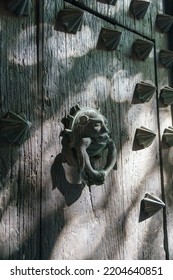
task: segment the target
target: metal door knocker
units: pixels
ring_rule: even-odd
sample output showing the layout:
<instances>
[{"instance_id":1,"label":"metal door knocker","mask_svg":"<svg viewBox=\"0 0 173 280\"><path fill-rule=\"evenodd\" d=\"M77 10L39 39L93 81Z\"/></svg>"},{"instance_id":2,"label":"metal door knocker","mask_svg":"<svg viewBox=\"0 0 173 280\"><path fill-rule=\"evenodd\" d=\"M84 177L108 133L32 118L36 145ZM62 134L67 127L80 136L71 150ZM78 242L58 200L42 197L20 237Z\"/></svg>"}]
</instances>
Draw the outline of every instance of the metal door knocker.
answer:
<instances>
[{"instance_id":1,"label":"metal door knocker","mask_svg":"<svg viewBox=\"0 0 173 280\"><path fill-rule=\"evenodd\" d=\"M89 186L94 185L100 185L104 183L105 179L108 174L114 167L116 163L117 159L117 151L114 142L110 137L110 132L107 126L108 123L105 117L98 111L94 109L87 107L81 108L77 105L72 107L68 116L62 119L62 122L64 126L64 130L61 132L62 140L62 163L67 181L72 184L79 184L84 183ZM104 167L99 169L100 170L95 169L94 164L96 157L101 156L103 151L103 150L107 149L106 161Z\"/></svg>"}]
</instances>

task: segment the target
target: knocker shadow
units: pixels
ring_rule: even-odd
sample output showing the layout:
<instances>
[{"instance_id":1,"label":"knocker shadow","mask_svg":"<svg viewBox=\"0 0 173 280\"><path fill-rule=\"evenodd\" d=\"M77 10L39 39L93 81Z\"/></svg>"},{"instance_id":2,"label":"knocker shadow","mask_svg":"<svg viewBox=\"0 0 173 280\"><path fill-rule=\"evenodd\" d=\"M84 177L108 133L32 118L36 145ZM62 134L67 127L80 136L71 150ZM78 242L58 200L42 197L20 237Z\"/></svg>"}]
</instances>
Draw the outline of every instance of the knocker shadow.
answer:
<instances>
[{"instance_id":1,"label":"knocker shadow","mask_svg":"<svg viewBox=\"0 0 173 280\"><path fill-rule=\"evenodd\" d=\"M62 165L62 153L61 153L57 155L52 165L51 170L51 174L53 189L57 188L62 194L64 196L67 206L69 206L78 200L84 188L84 185L82 184L70 184L66 179L64 169Z\"/></svg>"}]
</instances>

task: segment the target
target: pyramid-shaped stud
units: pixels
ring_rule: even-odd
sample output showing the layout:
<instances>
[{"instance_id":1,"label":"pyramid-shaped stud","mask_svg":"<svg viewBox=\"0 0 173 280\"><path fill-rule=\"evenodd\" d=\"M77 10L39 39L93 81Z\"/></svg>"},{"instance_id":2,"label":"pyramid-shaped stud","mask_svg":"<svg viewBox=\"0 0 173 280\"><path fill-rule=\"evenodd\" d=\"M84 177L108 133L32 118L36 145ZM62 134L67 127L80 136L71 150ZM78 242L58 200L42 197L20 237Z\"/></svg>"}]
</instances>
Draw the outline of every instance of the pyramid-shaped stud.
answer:
<instances>
[{"instance_id":1,"label":"pyramid-shaped stud","mask_svg":"<svg viewBox=\"0 0 173 280\"><path fill-rule=\"evenodd\" d=\"M156 89L156 87L148 83L142 82L141 83L137 83L136 85L134 94L136 98L142 102L149 102L151 99Z\"/></svg>"},{"instance_id":2,"label":"pyramid-shaped stud","mask_svg":"<svg viewBox=\"0 0 173 280\"><path fill-rule=\"evenodd\" d=\"M146 219L152 216L158 212L160 210L165 207L165 203L158 197L155 194L151 193L146 193L146 194L142 201L141 202L141 207L144 215L143 215L145 218Z\"/></svg>"},{"instance_id":3,"label":"pyramid-shaped stud","mask_svg":"<svg viewBox=\"0 0 173 280\"><path fill-rule=\"evenodd\" d=\"M153 43L151 42L146 41L139 39L137 39L133 44L132 51L133 49L133 52L137 58L143 61L146 60L146 59L149 55L153 47Z\"/></svg>"},{"instance_id":4,"label":"pyramid-shaped stud","mask_svg":"<svg viewBox=\"0 0 173 280\"><path fill-rule=\"evenodd\" d=\"M173 88L167 86L163 88L162 87L160 95L161 99L163 102L163 104L168 105L172 105L173 103Z\"/></svg>"},{"instance_id":5,"label":"pyramid-shaped stud","mask_svg":"<svg viewBox=\"0 0 173 280\"><path fill-rule=\"evenodd\" d=\"M167 68L171 68L173 65L173 51L167 50L161 50L159 54L159 58L162 65Z\"/></svg>"},{"instance_id":6,"label":"pyramid-shaped stud","mask_svg":"<svg viewBox=\"0 0 173 280\"><path fill-rule=\"evenodd\" d=\"M14 0L8 4L8 9L13 12L18 16L28 16L30 13L31 8L32 4L32 0Z\"/></svg>"},{"instance_id":7,"label":"pyramid-shaped stud","mask_svg":"<svg viewBox=\"0 0 173 280\"><path fill-rule=\"evenodd\" d=\"M111 29L106 28L102 28L99 38L99 40L101 40L103 44L107 51L111 51L116 50L118 45L121 38L121 35L122 33L118 31Z\"/></svg>"},{"instance_id":8,"label":"pyramid-shaped stud","mask_svg":"<svg viewBox=\"0 0 173 280\"><path fill-rule=\"evenodd\" d=\"M62 26L67 33L70 33L75 34L81 29L83 16L84 12L82 10L74 8L68 8L61 10L58 14L58 16L56 20L55 29L58 30L58 28L57 28L59 24L62 25Z\"/></svg>"},{"instance_id":9,"label":"pyramid-shaped stud","mask_svg":"<svg viewBox=\"0 0 173 280\"><path fill-rule=\"evenodd\" d=\"M159 29L163 32L168 32L170 29L173 23L173 16L165 14L158 14L156 18L156 24Z\"/></svg>"},{"instance_id":10,"label":"pyramid-shaped stud","mask_svg":"<svg viewBox=\"0 0 173 280\"><path fill-rule=\"evenodd\" d=\"M164 130L163 135L163 139L166 143L166 145L167 143L169 147L173 146L173 127L170 126Z\"/></svg>"},{"instance_id":11,"label":"pyramid-shaped stud","mask_svg":"<svg viewBox=\"0 0 173 280\"><path fill-rule=\"evenodd\" d=\"M145 15L150 4L151 3L147 1L133 0L132 0L130 5L130 9L134 17L139 20L144 18Z\"/></svg>"},{"instance_id":12,"label":"pyramid-shaped stud","mask_svg":"<svg viewBox=\"0 0 173 280\"><path fill-rule=\"evenodd\" d=\"M152 131L142 126L141 128L136 129L136 132L135 137L138 143L138 145L144 147L142 148L146 148L148 147L152 144L154 139L156 136L156 134Z\"/></svg>"},{"instance_id":13,"label":"pyramid-shaped stud","mask_svg":"<svg viewBox=\"0 0 173 280\"><path fill-rule=\"evenodd\" d=\"M5 117L1 118L0 121L0 141L2 142L6 142L19 145L23 144L26 139L30 137L30 129L32 124L28 121L24 113L17 114L13 112L8 112Z\"/></svg>"}]
</instances>

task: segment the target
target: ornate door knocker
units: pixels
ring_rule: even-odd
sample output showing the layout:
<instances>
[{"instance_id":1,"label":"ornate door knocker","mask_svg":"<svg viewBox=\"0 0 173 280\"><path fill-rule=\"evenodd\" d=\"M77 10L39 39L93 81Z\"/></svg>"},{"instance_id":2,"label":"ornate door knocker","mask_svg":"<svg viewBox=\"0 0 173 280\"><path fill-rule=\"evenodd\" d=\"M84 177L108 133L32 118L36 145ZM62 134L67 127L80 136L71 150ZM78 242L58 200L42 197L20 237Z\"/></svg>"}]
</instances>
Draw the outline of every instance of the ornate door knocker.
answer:
<instances>
[{"instance_id":1,"label":"ornate door knocker","mask_svg":"<svg viewBox=\"0 0 173 280\"><path fill-rule=\"evenodd\" d=\"M94 185L100 185L104 183L105 179L108 174L114 167L116 163L117 159L117 151L114 142L110 137L110 132L107 126L108 123L105 117L98 111L94 109L87 107L81 108L77 105L72 107L68 116L62 119L62 123L64 124L64 129L61 133L62 139L62 146L63 166L65 173L66 178L69 183L74 184L79 184L83 183L89 186ZM105 165L102 169L96 170L94 167L94 162L97 156L101 156L104 149L107 149L107 157Z\"/></svg>"}]
</instances>

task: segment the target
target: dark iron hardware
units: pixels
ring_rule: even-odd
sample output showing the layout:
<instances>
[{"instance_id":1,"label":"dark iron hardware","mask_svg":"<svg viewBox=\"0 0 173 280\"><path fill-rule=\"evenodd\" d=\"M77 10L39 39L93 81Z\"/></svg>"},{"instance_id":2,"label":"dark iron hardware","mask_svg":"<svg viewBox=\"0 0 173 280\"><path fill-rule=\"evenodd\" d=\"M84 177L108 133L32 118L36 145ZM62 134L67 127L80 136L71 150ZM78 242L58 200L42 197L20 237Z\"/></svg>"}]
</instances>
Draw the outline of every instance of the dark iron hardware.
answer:
<instances>
[{"instance_id":1,"label":"dark iron hardware","mask_svg":"<svg viewBox=\"0 0 173 280\"><path fill-rule=\"evenodd\" d=\"M15 0L11 1L8 5L8 9L13 12L18 16L28 16L30 13L31 8L32 4L32 0Z\"/></svg>"},{"instance_id":2,"label":"dark iron hardware","mask_svg":"<svg viewBox=\"0 0 173 280\"><path fill-rule=\"evenodd\" d=\"M164 32L169 32L170 29L173 23L173 16L165 14L158 14L156 18L156 24L161 31Z\"/></svg>"},{"instance_id":3,"label":"dark iron hardware","mask_svg":"<svg viewBox=\"0 0 173 280\"><path fill-rule=\"evenodd\" d=\"M160 210L165 207L165 203L158 197L155 194L151 193L146 193L144 198L143 198L141 202L141 206L140 221L147 219L155 214Z\"/></svg>"},{"instance_id":4,"label":"dark iron hardware","mask_svg":"<svg viewBox=\"0 0 173 280\"><path fill-rule=\"evenodd\" d=\"M164 130L163 135L163 139L169 147L173 146L173 127L170 126Z\"/></svg>"},{"instance_id":5,"label":"dark iron hardware","mask_svg":"<svg viewBox=\"0 0 173 280\"><path fill-rule=\"evenodd\" d=\"M147 11L150 4L150 2L137 0L132 0L130 5L130 9L134 17L139 20L144 18L145 15Z\"/></svg>"},{"instance_id":6,"label":"dark iron hardware","mask_svg":"<svg viewBox=\"0 0 173 280\"><path fill-rule=\"evenodd\" d=\"M98 43L99 46L103 45L103 46L107 51L111 51L116 50L120 41L121 37L121 35L122 33L118 31L108 28L102 28L102 30L101 30L99 38Z\"/></svg>"},{"instance_id":7,"label":"dark iron hardware","mask_svg":"<svg viewBox=\"0 0 173 280\"><path fill-rule=\"evenodd\" d=\"M61 10L58 14L58 16L56 20L55 26L55 30L57 30L61 29L66 32L69 33L75 34L81 29L83 16L84 12L82 10L74 8L68 8Z\"/></svg>"},{"instance_id":8,"label":"dark iron hardware","mask_svg":"<svg viewBox=\"0 0 173 280\"><path fill-rule=\"evenodd\" d=\"M161 89L161 91L160 96L163 103L163 104L168 105L172 105L173 103L173 88L167 86Z\"/></svg>"},{"instance_id":9,"label":"dark iron hardware","mask_svg":"<svg viewBox=\"0 0 173 280\"><path fill-rule=\"evenodd\" d=\"M149 102L154 94L154 93L156 89L156 87L148 83L142 82L141 83L137 83L136 85L134 94L135 98L142 102Z\"/></svg>"},{"instance_id":10,"label":"dark iron hardware","mask_svg":"<svg viewBox=\"0 0 173 280\"><path fill-rule=\"evenodd\" d=\"M132 47L133 52L137 58L144 61L149 55L153 47L153 43L151 42L146 41L139 39L137 39L134 43Z\"/></svg>"},{"instance_id":11,"label":"dark iron hardware","mask_svg":"<svg viewBox=\"0 0 173 280\"><path fill-rule=\"evenodd\" d=\"M159 58L162 65L167 68L171 68L173 65L173 51L167 50L161 50L159 54Z\"/></svg>"},{"instance_id":12,"label":"dark iron hardware","mask_svg":"<svg viewBox=\"0 0 173 280\"><path fill-rule=\"evenodd\" d=\"M137 128L136 131L135 137L138 143L138 145L144 147L142 148L146 148L148 147L152 144L154 139L155 139L156 135L154 132L142 126L141 128Z\"/></svg>"},{"instance_id":13,"label":"dark iron hardware","mask_svg":"<svg viewBox=\"0 0 173 280\"><path fill-rule=\"evenodd\" d=\"M0 141L6 142L19 145L23 144L26 139L30 137L30 129L32 124L28 121L24 113L17 114L13 112L10 112L6 114L6 116L1 119L0 120Z\"/></svg>"},{"instance_id":14,"label":"dark iron hardware","mask_svg":"<svg viewBox=\"0 0 173 280\"><path fill-rule=\"evenodd\" d=\"M63 165L66 176L67 181L72 184L78 183L78 184L82 182L90 186L95 184L96 185L100 185L104 183L105 179L108 174L114 167L116 163L117 158L117 154L115 145L113 141L110 137L110 133L107 124L107 120L101 113L94 109L86 107L81 108L77 105L71 108L70 113L67 117L62 119L62 123L64 124L64 129L61 134L62 138L62 153L64 161L63 160ZM106 163L104 167L96 170L94 166L95 160L99 155L101 157L103 150L107 149L107 158Z\"/></svg>"}]
</instances>

